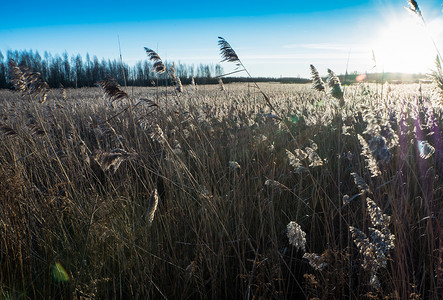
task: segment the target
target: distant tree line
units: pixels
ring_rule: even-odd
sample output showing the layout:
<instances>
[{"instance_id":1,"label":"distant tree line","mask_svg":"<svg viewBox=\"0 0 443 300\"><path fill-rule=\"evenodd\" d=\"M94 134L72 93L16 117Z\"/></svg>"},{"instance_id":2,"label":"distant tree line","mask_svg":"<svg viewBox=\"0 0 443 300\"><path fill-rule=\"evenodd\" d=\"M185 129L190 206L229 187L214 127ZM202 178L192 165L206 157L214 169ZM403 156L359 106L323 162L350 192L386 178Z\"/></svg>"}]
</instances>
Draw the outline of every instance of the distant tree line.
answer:
<instances>
[{"instance_id":1,"label":"distant tree line","mask_svg":"<svg viewBox=\"0 0 443 300\"><path fill-rule=\"evenodd\" d=\"M152 69L152 64L149 60L138 61L133 67L116 59L113 60L99 59L95 56L86 55L85 61L81 55L69 56L66 51L61 55L53 55L45 51L42 57L39 52L29 51L10 51L6 52L6 58L0 50L0 88L10 88L9 78L8 61L12 59L19 65L25 65L33 71L41 73L44 80L53 88L60 87L60 83L65 87L89 87L93 86L108 75L114 78L122 85L126 84L136 86L150 86L154 84L164 85L168 83L168 75L165 73L157 75ZM204 64L194 65L175 63L175 68L176 76L180 77L183 84L189 84L194 76L196 83L213 83L217 82L214 77L223 74L223 69L219 64L213 65ZM172 64L165 61L165 65L169 68Z\"/></svg>"}]
</instances>

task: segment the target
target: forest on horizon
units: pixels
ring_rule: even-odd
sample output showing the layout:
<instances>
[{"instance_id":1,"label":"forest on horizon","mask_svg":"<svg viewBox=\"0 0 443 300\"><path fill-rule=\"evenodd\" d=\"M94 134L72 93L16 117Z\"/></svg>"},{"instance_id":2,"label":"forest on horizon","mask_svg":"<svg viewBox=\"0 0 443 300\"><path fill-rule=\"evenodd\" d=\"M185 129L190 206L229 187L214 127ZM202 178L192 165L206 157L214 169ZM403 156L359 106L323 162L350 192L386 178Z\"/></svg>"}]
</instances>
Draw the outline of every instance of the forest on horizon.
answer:
<instances>
[{"instance_id":1,"label":"forest on horizon","mask_svg":"<svg viewBox=\"0 0 443 300\"><path fill-rule=\"evenodd\" d=\"M51 88L57 88L61 86L68 88L75 88L95 86L96 82L103 80L106 76L110 76L117 80L121 85L142 86L151 86L155 84L163 85L167 82L168 74L156 74L153 70L153 65L149 60L139 61L133 66L116 59L100 59L96 56L91 56L87 53L85 61L80 54L70 56L66 51L61 55L54 55L45 51L43 58L38 51L13 51L11 50L6 52L6 58L0 51L0 88L11 88L9 81L8 61L14 60L18 66L25 66L35 72L39 72L42 76L43 80L47 82ZM196 65L184 64L179 62L174 64L176 76L181 78L183 84L190 83L193 76L198 83L205 83L212 78L223 74L223 68L218 64L200 64ZM173 63L165 62L166 65L169 69Z\"/></svg>"},{"instance_id":2,"label":"forest on horizon","mask_svg":"<svg viewBox=\"0 0 443 300\"><path fill-rule=\"evenodd\" d=\"M171 84L167 74L158 74L153 71L153 65L148 59L137 61L133 67L118 59L99 59L96 55L91 57L88 53L85 60L80 54L70 56L66 51L61 55L53 55L46 50L42 57L38 51L16 51L8 50L5 57L0 50L0 89L13 87L9 81L9 73L8 62L12 60L21 66L25 66L34 72L38 72L42 75L42 79L48 83L51 88L57 88L61 86L68 88L93 87L99 81L109 76L117 80L119 84L127 86L143 86L166 85ZM174 64L176 76L180 78L183 84L190 84L193 78L196 84L217 84L219 76L224 74L223 67L219 64L189 64L165 62L168 69ZM381 73L371 73L366 76L365 82L416 83L427 76L423 74ZM265 77L223 77L224 83L237 82L268 82L291 83L309 83L310 79L298 77L281 77L277 78ZM355 71L338 76L342 84L354 84L359 73Z\"/></svg>"}]
</instances>

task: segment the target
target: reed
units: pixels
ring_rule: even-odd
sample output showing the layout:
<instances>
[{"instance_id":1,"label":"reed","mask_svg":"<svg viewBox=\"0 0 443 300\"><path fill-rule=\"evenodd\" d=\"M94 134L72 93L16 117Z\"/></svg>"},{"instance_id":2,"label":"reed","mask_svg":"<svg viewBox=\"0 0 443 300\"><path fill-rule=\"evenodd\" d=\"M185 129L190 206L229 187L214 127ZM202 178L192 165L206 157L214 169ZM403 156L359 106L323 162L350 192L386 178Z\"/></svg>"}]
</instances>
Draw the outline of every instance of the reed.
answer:
<instances>
[{"instance_id":1,"label":"reed","mask_svg":"<svg viewBox=\"0 0 443 300\"><path fill-rule=\"evenodd\" d=\"M130 98L112 78L106 78L95 88L52 93L34 72L11 61L12 80L18 93L0 90L0 298L89 299L131 298L297 299L301 298L348 299L442 299L442 223L443 152L441 135L443 106L440 91L441 66L434 73L435 85L423 85L419 94L416 85L397 86L386 96L376 94L376 85L358 85L346 87L346 95L336 74L329 69L326 84L311 64L313 84L301 85L260 84L259 94L266 100L254 103L242 84L227 84L181 87L174 70L166 67L157 53L146 47L146 52L158 73L165 72L174 80L175 90L144 87L134 88ZM226 40L218 38L222 59L245 70L237 54ZM221 86L230 91L220 96ZM45 103L39 98L44 93L48 95ZM155 98L163 100L161 105L151 101ZM415 14L419 5L411 4ZM137 98L136 104L124 104Z\"/></svg>"}]
</instances>

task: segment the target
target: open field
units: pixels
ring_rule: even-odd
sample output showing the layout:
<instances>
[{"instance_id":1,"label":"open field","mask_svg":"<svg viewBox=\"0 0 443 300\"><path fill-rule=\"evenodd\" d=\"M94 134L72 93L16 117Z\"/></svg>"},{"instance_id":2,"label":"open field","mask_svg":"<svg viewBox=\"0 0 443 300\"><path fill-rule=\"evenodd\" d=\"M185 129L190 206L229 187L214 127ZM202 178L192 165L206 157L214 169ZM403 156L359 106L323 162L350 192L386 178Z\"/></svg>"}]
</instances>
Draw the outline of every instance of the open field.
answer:
<instances>
[{"instance_id":1,"label":"open field","mask_svg":"<svg viewBox=\"0 0 443 300\"><path fill-rule=\"evenodd\" d=\"M111 102L101 88L50 90L43 105L35 94L20 95L6 90L0 91L0 299L130 299L207 299L300 299L304 298L337 299L441 299L443 292L443 140L443 104L428 85L358 85L346 87L342 103L327 93L315 91L308 85L258 84L274 107L272 114L259 90L248 84L228 84L221 86L183 86L183 93L176 93L173 87L123 88L130 97Z\"/></svg>"}]
</instances>

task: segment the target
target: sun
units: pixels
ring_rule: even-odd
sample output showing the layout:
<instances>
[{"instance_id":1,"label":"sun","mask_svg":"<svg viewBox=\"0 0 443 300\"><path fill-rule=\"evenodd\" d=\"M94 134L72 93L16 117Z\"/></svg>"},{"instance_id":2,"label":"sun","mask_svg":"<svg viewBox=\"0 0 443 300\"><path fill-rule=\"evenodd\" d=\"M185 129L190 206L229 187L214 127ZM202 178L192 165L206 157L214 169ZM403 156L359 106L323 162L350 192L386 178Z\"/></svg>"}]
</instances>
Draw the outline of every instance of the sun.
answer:
<instances>
[{"instance_id":1,"label":"sun","mask_svg":"<svg viewBox=\"0 0 443 300\"><path fill-rule=\"evenodd\" d=\"M389 18L387 23L379 29L377 36L371 44L373 50L375 61L375 68L371 71L382 72L426 73L435 66L435 60L437 53L436 47L433 45L433 39L438 46L438 37L440 33L438 27L442 25L441 20L435 20L429 23L425 26L419 19L406 14L400 18L397 16Z\"/></svg>"}]
</instances>

